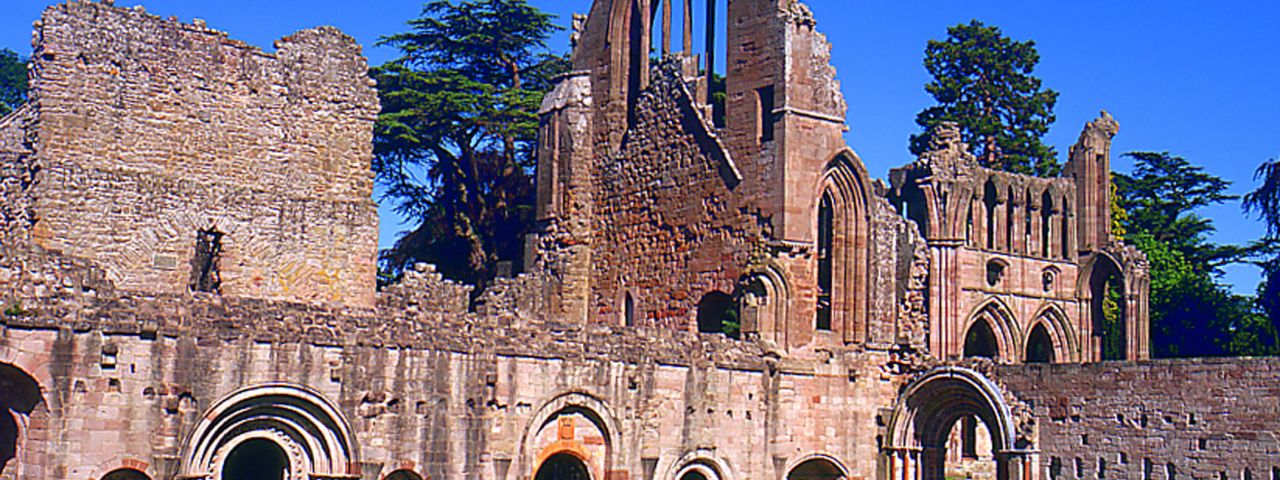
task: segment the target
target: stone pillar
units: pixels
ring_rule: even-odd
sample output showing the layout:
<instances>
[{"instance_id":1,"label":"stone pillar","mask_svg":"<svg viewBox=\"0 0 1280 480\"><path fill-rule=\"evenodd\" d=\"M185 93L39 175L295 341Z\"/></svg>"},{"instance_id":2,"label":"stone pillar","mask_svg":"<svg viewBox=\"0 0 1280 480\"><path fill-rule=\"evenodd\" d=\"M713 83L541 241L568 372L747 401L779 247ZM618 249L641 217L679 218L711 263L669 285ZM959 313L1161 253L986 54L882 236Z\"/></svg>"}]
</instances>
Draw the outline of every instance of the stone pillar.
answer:
<instances>
[{"instance_id":1,"label":"stone pillar","mask_svg":"<svg viewBox=\"0 0 1280 480\"><path fill-rule=\"evenodd\" d=\"M997 473L996 480L1034 480L1035 475L1034 468L1034 456L1031 452L1025 451L1005 451L995 453L995 457L997 465Z\"/></svg>"},{"instance_id":2,"label":"stone pillar","mask_svg":"<svg viewBox=\"0 0 1280 480\"><path fill-rule=\"evenodd\" d=\"M1111 139L1118 133L1119 124L1104 110L1098 118L1088 123L1076 144L1071 147L1068 161L1064 169L1064 176L1073 177L1076 183L1077 216L1079 239L1077 244L1080 251L1089 251L1101 249L1111 243L1110 224L1110 190L1111 178L1110 161Z\"/></svg>"},{"instance_id":3,"label":"stone pillar","mask_svg":"<svg viewBox=\"0 0 1280 480\"><path fill-rule=\"evenodd\" d=\"M671 3L675 0L660 0L662 3L662 27L661 52L663 56L669 55L671 46L672 7Z\"/></svg>"}]
</instances>

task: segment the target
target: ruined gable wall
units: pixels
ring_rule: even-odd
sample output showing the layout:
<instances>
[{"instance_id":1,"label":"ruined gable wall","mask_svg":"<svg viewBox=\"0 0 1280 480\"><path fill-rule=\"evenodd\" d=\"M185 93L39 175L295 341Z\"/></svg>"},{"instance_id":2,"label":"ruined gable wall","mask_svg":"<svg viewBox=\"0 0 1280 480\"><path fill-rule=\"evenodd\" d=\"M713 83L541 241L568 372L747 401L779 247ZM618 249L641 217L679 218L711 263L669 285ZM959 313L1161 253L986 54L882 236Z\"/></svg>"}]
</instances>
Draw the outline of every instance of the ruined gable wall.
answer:
<instances>
[{"instance_id":1,"label":"ruined gable wall","mask_svg":"<svg viewBox=\"0 0 1280 480\"><path fill-rule=\"evenodd\" d=\"M636 125L628 132L621 150L600 165L597 181L597 237L594 276L597 321L617 322L624 292L629 291L635 296L638 321L678 329L692 329L696 306L703 294L717 289L730 295L763 232L756 219L740 210L740 201L729 187L739 178L721 154L719 143L700 133L708 129L693 109L691 99L674 63L667 63L655 70L650 88L639 99Z\"/></svg>"},{"instance_id":2,"label":"ruined gable wall","mask_svg":"<svg viewBox=\"0 0 1280 480\"><path fill-rule=\"evenodd\" d=\"M268 54L198 25L189 25L103 4L77 2L51 7L38 25L32 100L41 115L37 151L45 167L37 180L35 241L42 246L96 261L122 289L173 293L187 290L197 230L214 228L224 234L221 262L222 291L225 295L373 305L377 225L370 170L372 125L379 107L360 47L333 28L306 30L277 41L277 53Z\"/></svg>"},{"instance_id":3,"label":"ruined gable wall","mask_svg":"<svg viewBox=\"0 0 1280 480\"><path fill-rule=\"evenodd\" d=\"M1048 480L1074 478L1159 479L1187 478L1208 479L1270 478L1274 468L1280 467L1280 443L1276 437L1280 424L1276 398L1280 393L1275 380L1280 371L1280 361L1273 359L1191 359L1134 363L1107 362L1082 365L1006 366L995 369L994 378L1019 398L1033 406L1038 427L1041 467L1049 470ZM1099 474L1100 458L1107 471ZM1077 459L1082 469L1076 472Z\"/></svg>"}]
</instances>

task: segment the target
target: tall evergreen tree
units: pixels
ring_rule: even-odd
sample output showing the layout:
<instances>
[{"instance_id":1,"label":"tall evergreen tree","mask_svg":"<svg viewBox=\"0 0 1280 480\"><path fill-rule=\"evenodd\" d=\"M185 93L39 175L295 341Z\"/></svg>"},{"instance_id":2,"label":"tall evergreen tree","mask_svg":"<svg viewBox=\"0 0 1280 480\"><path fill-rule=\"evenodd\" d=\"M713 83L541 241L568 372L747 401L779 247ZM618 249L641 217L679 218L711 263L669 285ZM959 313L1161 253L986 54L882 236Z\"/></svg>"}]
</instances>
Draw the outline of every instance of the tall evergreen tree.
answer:
<instances>
[{"instance_id":1,"label":"tall evergreen tree","mask_svg":"<svg viewBox=\"0 0 1280 480\"><path fill-rule=\"evenodd\" d=\"M410 31L384 38L380 43L400 49L401 57L373 70L384 106L376 128L374 169L387 198L395 202L396 210L418 225L382 255L384 269L394 274L410 264L421 261L436 263L449 278L480 284L494 277L498 261L520 259L522 235L532 220L534 147L538 129L537 111L555 76L568 69L566 59L550 54L544 42L557 28L552 22L553 17L520 0L434 0L426 4L421 17L409 22Z\"/></svg>"},{"instance_id":2,"label":"tall evergreen tree","mask_svg":"<svg viewBox=\"0 0 1280 480\"><path fill-rule=\"evenodd\" d=\"M26 96L28 88L28 82L26 62L16 53L7 49L0 49L0 116L6 115L26 101Z\"/></svg>"},{"instance_id":3,"label":"tall evergreen tree","mask_svg":"<svg viewBox=\"0 0 1280 480\"><path fill-rule=\"evenodd\" d=\"M1178 251L1198 269L1215 274L1222 265L1239 259L1240 248L1213 244L1208 237L1216 230L1210 218L1199 216L1197 209L1238 199L1240 197L1226 193L1231 182L1204 171L1203 167L1194 165L1184 158L1165 152L1160 153L1139 151L1124 154L1135 161L1133 175L1113 174L1121 207L1126 211L1129 231L1146 232L1156 240Z\"/></svg>"},{"instance_id":4,"label":"tall evergreen tree","mask_svg":"<svg viewBox=\"0 0 1280 480\"><path fill-rule=\"evenodd\" d=\"M1274 351L1273 331L1253 308L1253 299L1233 294L1230 289L1216 281L1220 266L1240 259L1241 250L1237 247L1212 244L1208 237L1215 229L1212 220L1195 213L1200 208L1233 200L1238 197L1226 193L1230 183L1179 157L1168 153L1132 152L1124 155L1136 161L1133 175L1114 174L1116 210L1121 211L1127 240L1148 255L1150 270L1150 313L1153 357L1171 357L1266 354Z\"/></svg>"},{"instance_id":5,"label":"tall evergreen tree","mask_svg":"<svg viewBox=\"0 0 1280 480\"><path fill-rule=\"evenodd\" d=\"M1254 178L1261 181L1261 185L1254 191L1245 196L1243 204L1246 212L1258 214L1267 225L1267 234L1251 247L1255 255L1255 263L1262 268L1264 276L1258 290L1258 305L1267 315L1276 337L1273 339L1276 345L1280 345L1280 159L1273 159L1260 166Z\"/></svg>"},{"instance_id":6,"label":"tall evergreen tree","mask_svg":"<svg viewBox=\"0 0 1280 480\"><path fill-rule=\"evenodd\" d=\"M985 166L1008 171L1046 176L1056 175L1060 170L1055 151L1041 140L1055 120L1053 110L1059 93L1042 87L1042 81L1032 74L1040 59L1033 41L1018 42L1004 36L998 28L974 21L950 27L946 41L928 41L924 65L934 79L925 87L938 103L917 114L916 123L922 127L922 132L911 137L910 151L918 156L929 149L933 128L944 121L957 122L962 131L962 137Z\"/></svg>"}]
</instances>

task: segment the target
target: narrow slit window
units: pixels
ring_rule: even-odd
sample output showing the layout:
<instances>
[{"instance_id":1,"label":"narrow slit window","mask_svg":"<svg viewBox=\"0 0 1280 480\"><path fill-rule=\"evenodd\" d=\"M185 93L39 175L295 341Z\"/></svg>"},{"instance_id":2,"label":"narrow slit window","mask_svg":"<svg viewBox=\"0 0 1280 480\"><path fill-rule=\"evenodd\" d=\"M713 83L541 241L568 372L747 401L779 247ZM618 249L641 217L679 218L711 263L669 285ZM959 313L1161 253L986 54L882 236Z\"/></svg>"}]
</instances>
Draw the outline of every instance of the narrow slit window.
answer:
<instances>
[{"instance_id":1,"label":"narrow slit window","mask_svg":"<svg viewBox=\"0 0 1280 480\"><path fill-rule=\"evenodd\" d=\"M832 253L834 232L833 220L834 212L831 198L829 194L823 194L818 213L818 230L817 247L818 269L818 293L815 326L817 330L831 330L832 305L833 251Z\"/></svg>"},{"instance_id":2,"label":"narrow slit window","mask_svg":"<svg viewBox=\"0 0 1280 480\"><path fill-rule=\"evenodd\" d=\"M223 234L214 229L197 231L195 251L192 261L192 272L190 284L190 290L198 292L220 293L220 276L219 263L222 246L222 240Z\"/></svg>"},{"instance_id":3,"label":"narrow slit window","mask_svg":"<svg viewBox=\"0 0 1280 480\"><path fill-rule=\"evenodd\" d=\"M1041 219L1041 256L1045 258L1050 258L1051 250L1052 226L1053 201L1047 192L1042 196Z\"/></svg>"},{"instance_id":4,"label":"narrow slit window","mask_svg":"<svg viewBox=\"0 0 1280 480\"><path fill-rule=\"evenodd\" d=\"M626 292L624 298L624 324L628 327L635 327L635 306L633 297L630 292Z\"/></svg>"},{"instance_id":5,"label":"narrow slit window","mask_svg":"<svg viewBox=\"0 0 1280 480\"><path fill-rule=\"evenodd\" d=\"M774 141L775 137L776 118L774 114L775 104L775 94L773 86L768 86L757 90L759 100L760 118L760 138L762 143Z\"/></svg>"}]
</instances>

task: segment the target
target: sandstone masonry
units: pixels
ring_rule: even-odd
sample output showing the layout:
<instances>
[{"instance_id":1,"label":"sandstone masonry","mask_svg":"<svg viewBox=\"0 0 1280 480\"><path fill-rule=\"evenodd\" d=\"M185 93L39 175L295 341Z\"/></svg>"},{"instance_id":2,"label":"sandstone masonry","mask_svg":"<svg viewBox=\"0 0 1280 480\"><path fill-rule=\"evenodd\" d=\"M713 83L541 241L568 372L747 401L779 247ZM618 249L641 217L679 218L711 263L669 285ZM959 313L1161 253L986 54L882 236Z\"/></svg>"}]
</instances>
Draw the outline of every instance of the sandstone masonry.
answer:
<instances>
[{"instance_id":1,"label":"sandstone masonry","mask_svg":"<svg viewBox=\"0 0 1280 480\"><path fill-rule=\"evenodd\" d=\"M964 473L1003 480L1115 479L1260 479L1278 476L1276 362L1258 359L1149 361L1146 258L1109 235L1110 142L1120 125L1105 113L1085 127L1061 178L1033 178L980 168L952 126L943 126L931 152L877 181L844 141L846 104L816 19L798 0L710 2L697 19L690 0L594 0L588 16L575 18L573 68L542 104L536 232L528 238L527 271L476 293L421 264L396 284L375 292L376 207L371 200L371 135L379 105L359 46L332 27L295 32L268 54L206 27L85 0L50 7L35 27L31 100L0 123L0 479L247 479L937 480ZM722 14L727 33L696 53L691 37L706 34ZM723 91L708 77L725 58ZM1119 315L1104 315L1103 299L1119 298Z\"/></svg>"}]
</instances>

